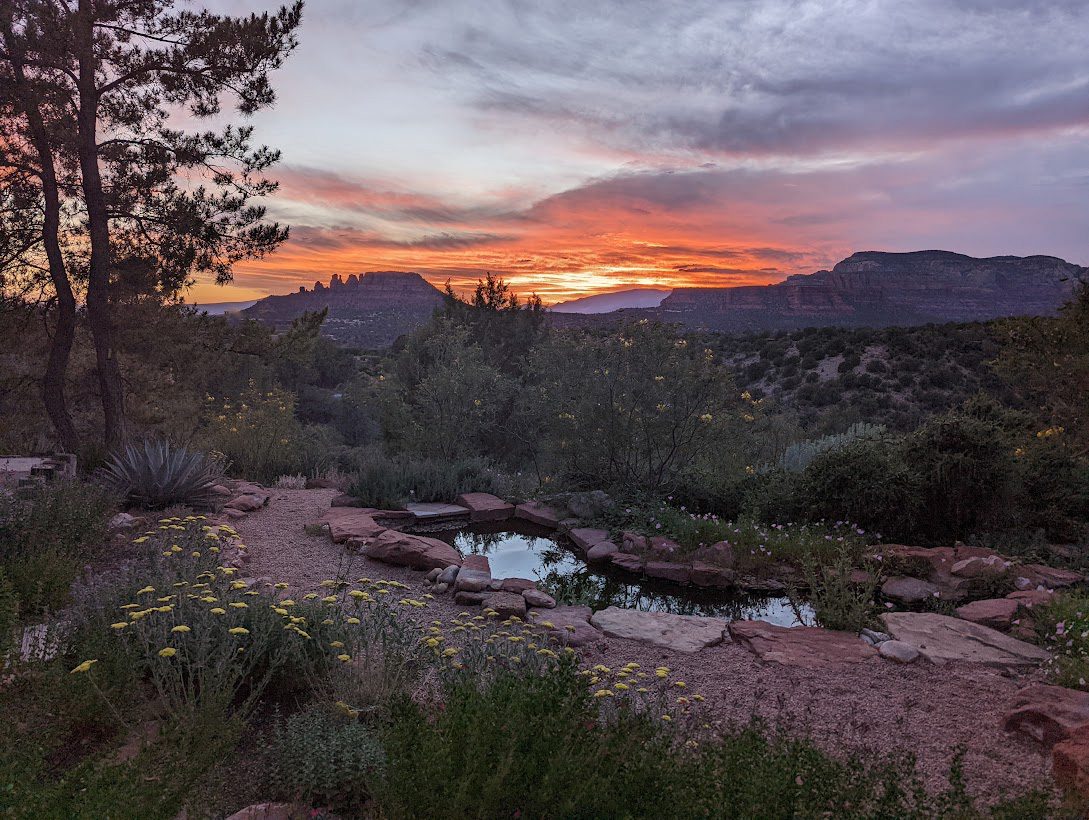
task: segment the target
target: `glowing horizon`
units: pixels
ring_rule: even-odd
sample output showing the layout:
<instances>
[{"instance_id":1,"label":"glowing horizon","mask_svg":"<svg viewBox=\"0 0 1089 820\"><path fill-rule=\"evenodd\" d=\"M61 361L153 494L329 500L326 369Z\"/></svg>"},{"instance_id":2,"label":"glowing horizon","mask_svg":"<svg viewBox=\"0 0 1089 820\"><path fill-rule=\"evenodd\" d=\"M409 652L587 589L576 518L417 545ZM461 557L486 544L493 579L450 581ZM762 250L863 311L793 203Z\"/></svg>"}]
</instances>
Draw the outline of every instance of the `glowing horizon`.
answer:
<instances>
[{"instance_id":1,"label":"glowing horizon","mask_svg":"<svg viewBox=\"0 0 1089 820\"><path fill-rule=\"evenodd\" d=\"M855 251L944 249L976 256L1047 254L1089 264L1089 81L1081 47L1089 27L1089 8L1079 0L1056 0L1043 10L1026 1L928 0L911 4L864 0L799 8L785 0L732 4L701 0L679 6L525 4L513 0L380 1L363 7L347 0L310 0L300 34L300 47L274 79L279 104L254 118L258 139L284 152L271 174L282 186L266 203L272 217L292 227L292 237L274 256L237 265L234 283L224 289L202 281L185 296L189 302L243 301L369 270L404 270L463 289L492 270L522 293L536 292L547 303L629 288L768 284L830 266ZM234 12L264 8L264 0L209 0Z\"/></svg>"}]
</instances>

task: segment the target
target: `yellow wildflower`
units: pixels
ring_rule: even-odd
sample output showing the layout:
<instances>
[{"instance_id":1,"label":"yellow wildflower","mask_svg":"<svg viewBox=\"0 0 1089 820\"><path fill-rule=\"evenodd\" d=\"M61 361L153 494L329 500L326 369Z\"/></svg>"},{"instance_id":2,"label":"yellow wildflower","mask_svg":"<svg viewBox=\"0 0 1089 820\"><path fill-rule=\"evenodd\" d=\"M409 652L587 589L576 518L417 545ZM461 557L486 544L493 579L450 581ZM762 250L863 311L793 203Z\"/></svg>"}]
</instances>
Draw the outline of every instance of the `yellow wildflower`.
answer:
<instances>
[{"instance_id":1,"label":"yellow wildflower","mask_svg":"<svg viewBox=\"0 0 1089 820\"><path fill-rule=\"evenodd\" d=\"M88 671L92 665L98 662L98 659L92 659L84 661L71 670L70 674L84 673Z\"/></svg>"}]
</instances>

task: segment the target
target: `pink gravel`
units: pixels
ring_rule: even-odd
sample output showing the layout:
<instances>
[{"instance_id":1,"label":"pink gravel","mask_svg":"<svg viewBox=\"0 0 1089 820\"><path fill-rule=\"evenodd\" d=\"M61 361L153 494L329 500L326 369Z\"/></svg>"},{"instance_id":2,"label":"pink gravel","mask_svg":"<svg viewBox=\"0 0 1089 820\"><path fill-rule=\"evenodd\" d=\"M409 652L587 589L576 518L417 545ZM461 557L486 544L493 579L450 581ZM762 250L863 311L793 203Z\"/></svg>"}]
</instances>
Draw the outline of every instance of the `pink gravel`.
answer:
<instances>
[{"instance_id":1,"label":"pink gravel","mask_svg":"<svg viewBox=\"0 0 1089 820\"><path fill-rule=\"evenodd\" d=\"M964 665L896 664L880 658L830 669L807 670L761 661L740 645L726 644L687 655L632 641L604 638L579 650L587 663L617 666L633 660L645 668L666 665L687 684L687 694L703 694L709 721L726 726L759 717L768 725L807 734L832 754L850 751L866 754L911 753L929 788L944 787L950 764L957 750L964 750L963 766L969 791L989 801L1035 788L1052 789L1048 758L1034 743L1001 729L1001 719L1019 689L1038 678L1038 673L1009 677L991 669ZM338 491L272 489L270 506L234 523L253 557L249 575L291 583L293 594L319 590L322 579L363 576L401 581L422 595L424 572L384 564L347 552L324 536L307 535L303 526L321 517ZM447 596L436 596L421 619L448 618L463 610Z\"/></svg>"}]
</instances>

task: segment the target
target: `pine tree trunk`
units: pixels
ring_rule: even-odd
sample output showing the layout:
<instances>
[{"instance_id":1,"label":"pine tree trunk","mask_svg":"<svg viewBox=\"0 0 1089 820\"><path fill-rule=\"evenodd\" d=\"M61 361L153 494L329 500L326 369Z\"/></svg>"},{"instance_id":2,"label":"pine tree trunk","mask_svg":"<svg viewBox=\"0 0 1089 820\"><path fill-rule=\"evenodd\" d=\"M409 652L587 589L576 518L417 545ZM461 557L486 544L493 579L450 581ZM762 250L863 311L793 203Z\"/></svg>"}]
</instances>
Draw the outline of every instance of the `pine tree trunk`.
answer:
<instances>
[{"instance_id":1,"label":"pine tree trunk","mask_svg":"<svg viewBox=\"0 0 1089 820\"><path fill-rule=\"evenodd\" d=\"M82 186L87 214L90 249L88 273L87 314L96 354L96 364L105 424L105 443L110 450L116 449L124 442L126 435L123 386L113 344L114 330L109 296L111 263L109 216L98 163L97 126L98 92L96 86L97 61L94 53L93 4L90 0L80 0L75 34L77 39L79 106L77 137Z\"/></svg>"},{"instance_id":2,"label":"pine tree trunk","mask_svg":"<svg viewBox=\"0 0 1089 820\"><path fill-rule=\"evenodd\" d=\"M61 211L59 189L53 151L41 111L30 89L24 70L23 53L14 36L10 16L5 16L2 22L4 38L20 103L29 125L31 141L38 156L39 172L43 196L43 220L42 237L50 275L56 297L56 322L47 364L42 381L43 402L62 447L69 453L79 450L79 439L67 407L66 390L66 377L76 329L76 304L59 241Z\"/></svg>"}]
</instances>

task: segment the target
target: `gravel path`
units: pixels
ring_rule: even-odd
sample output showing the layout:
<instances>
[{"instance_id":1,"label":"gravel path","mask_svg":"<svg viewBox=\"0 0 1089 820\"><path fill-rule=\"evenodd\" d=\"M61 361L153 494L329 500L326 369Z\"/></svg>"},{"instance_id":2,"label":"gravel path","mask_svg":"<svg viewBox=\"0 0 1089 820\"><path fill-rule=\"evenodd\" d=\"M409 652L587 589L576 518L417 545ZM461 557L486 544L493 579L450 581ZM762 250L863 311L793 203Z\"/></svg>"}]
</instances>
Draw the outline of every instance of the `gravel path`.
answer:
<instances>
[{"instance_id":1,"label":"gravel path","mask_svg":"<svg viewBox=\"0 0 1089 820\"><path fill-rule=\"evenodd\" d=\"M1010 678L986 668L951 665L941 667L925 664L902 666L877 658L835 670L810 671L760 661L743 647L727 644L687 655L631 641L604 638L581 650L585 662L617 666L633 660L647 668L666 664L687 684L687 692L704 694L710 719L724 724L745 723L757 715L771 725L808 733L829 751L904 752L914 755L929 787L941 788L957 750L964 750L964 772L970 792L990 799L1040 786L1050 788L1048 759L1028 741L1002 731L1000 720L1008 704L1028 678ZM325 536L306 535L303 527L323 515L337 490L271 490L271 505L235 523L252 555L251 575L291 583L293 592L319 591L323 579L364 576L401 581L422 594L424 573L348 555ZM462 610L444 595L431 603L424 619L451 617Z\"/></svg>"}]
</instances>

